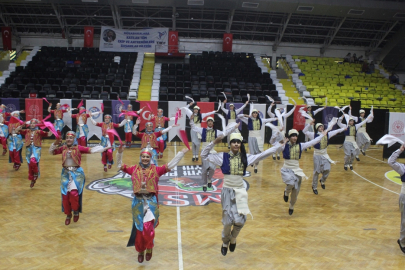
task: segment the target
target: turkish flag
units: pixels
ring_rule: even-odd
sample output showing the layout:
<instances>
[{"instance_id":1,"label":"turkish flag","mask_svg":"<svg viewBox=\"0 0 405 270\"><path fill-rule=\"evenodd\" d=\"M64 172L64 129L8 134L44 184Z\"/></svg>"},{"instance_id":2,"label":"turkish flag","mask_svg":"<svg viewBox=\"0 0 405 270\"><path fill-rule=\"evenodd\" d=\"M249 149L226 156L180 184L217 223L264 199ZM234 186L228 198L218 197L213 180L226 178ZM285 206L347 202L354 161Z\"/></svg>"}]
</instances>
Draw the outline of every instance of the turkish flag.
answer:
<instances>
[{"instance_id":1,"label":"turkish flag","mask_svg":"<svg viewBox=\"0 0 405 270\"><path fill-rule=\"evenodd\" d=\"M307 107L304 105L297 105L294 111L293 115L293 129L295 129L298 131L303 130L305 126L305 124L306 118L299 113L299 109L302 107Z\"/></svg>"},{"instance_id":2,"label":"turkish flag","mask_svg":"<svg viewBox=\"0 0 405 270\"><path fill-rule=\"evenodd\" d=\"M36 99L28 98L30 99L25 99L25 109L26 121L28 121L34 118L38 120L42 120L43 118L43 99Z\"/></svg>"},{"instance_id":3,"label":"turkish flag","mask_svg":"<svg viewBox=\"0 0 405 270\"><path fill-rule=\"evenodd\" d=\"M169 41L168 39L169 48L168 52L171 53L178 53L178 31L169 31Z\"/></svg>"},{"instance_id":4,"label":"turkish flag","mask_svg":"<svg viewBox=\"0 0 405 270\"><path fill-rule=\"evenodd\" d=\"M1 27L2 33L3 49L4 51L8 50L12 50L12 36L11 27Z\"/></svg>"},{"instance_id":5,"label":"turkish flag","mask_svg":"<svg viewBox=\"0 0 405 270\"><path fill-rule=\"evenodd\" d=\"M151 113L153 113L156 117L157 113L158 105L158 101L139 101L140 103L140 108L146 107L143 110L140 114L141 123L140 124L138 129L139 131L143 131L145 128L145 123L149 121L148 118L149 118Z\"/></svg>"},{"instance_id":6,"label":"turkish flag","mask_svg":"<svg viewBox=\"0 0 405 270\"><path fill-rule=\"evenodd\" d=\"M224 33L223 40L223 52L232 52L232 46L233 38L233 34L229 33Z\"/></svg>"},{"instance_id":7,"label":"turkish flag","mask_svg":"<svg viewBox=\"0 0 405 270\"><path fill-rule=\"evenodd\" d=\"M200 113L206 113L211 112L215 110L214 105L216 105L212 102L198 102L198 104L196 106L200 107ZM202 124L201 122L201 127L206 128L207 126L206 120L208 117L212 117L215 118L214 115L211 115L204 118Z\"/></svg>"},{"instance_id":8,"label":"turkish flag","mask_svg":"<svg viewBox=\"0 0 405 270\"><path fill-rule=\"evenodd\" d=\"M84 28L84 47L93 47L93 41L94 31L94 27L86 26Z\"/></svg>"}]
</instances>

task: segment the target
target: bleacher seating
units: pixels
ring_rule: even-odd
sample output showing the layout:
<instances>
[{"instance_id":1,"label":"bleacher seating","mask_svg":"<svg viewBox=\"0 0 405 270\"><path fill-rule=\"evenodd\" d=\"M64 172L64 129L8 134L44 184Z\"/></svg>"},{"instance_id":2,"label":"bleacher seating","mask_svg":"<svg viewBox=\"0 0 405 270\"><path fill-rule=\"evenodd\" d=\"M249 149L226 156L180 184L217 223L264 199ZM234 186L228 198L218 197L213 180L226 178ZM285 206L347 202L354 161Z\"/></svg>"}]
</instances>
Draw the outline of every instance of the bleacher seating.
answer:
<instances>
[{"instance_id":1,"label":"bleacher seating","mask_svg":"<svg viewBox=\"0 0 405 270\"><path fill-rule=\"evenodd\" d=\"M348 105L351 100L361 100L363 108L369 108L373 105L375 108L388 109L391 111L400 112L405 111L405 98L402 93L402 88L389 83L388 72L376 65L375 73L368 73L362 72L362 65L358 63L353 63L343 62L342 58L311 57L305 56L287 56L285 62L286 70L300 94L308 99L313 99L316 105L323 105L327 96L329 106L341 106Z\"/></svg>"},{"instance_id":2,"label":"bleacher seating","mask_svg":"<svg viewBox=\"0 0 405 270\"><path fill-rule=\"evenodd\" d=\"M35 93L40 97L75 98L107 99L117 95L126 100L133 77L134 67L138 53L134 53L99 52L97 48L78 48L44 47L33 56L28 55L24 61L18 58L16 62L20 61L21 65L14 67L15 71L9 72L6 76L3 71L3 77L7 76L1 86L1 97L27 98L30 93Z\"/></svg>"}]
</instances>

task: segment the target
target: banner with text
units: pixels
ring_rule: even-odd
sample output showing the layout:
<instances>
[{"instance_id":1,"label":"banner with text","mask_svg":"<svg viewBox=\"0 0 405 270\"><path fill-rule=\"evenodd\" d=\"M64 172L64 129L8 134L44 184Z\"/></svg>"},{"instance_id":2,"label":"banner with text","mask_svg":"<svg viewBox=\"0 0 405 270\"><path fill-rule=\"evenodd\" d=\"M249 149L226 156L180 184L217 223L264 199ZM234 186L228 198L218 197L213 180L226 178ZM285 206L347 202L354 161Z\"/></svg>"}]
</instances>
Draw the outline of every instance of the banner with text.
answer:
<instances>
[{"instance_id":1,"label":"banner with text","mask_svg":"<svg viewBox=\"0 0 405 270\"><path fill-rule=\"evenodd\" d=\"M98 112L100 112L90 117L92 117L96 122L104 122L103 115L101 108L101 104L103 103L103 100L86 100L86 109L90 115L91 114ZM89 118L87 122L87 124L89 129L88 140L94 135L101 139L102 135L102 131L100 127L93 125Z\"/></svg>"},{"instance_id":2,"label":"banner with text","mask_svg":"<svg viewBox=\"0 0 405 270\"><path fill-rule=\"evenodd\" d=\"M130 104L130 101L128 100L123 100L122 103L118 100L112 100L112 118L114 123L118 123L125 119L124 115L120 117L119 116L121 113L119 109L122 105L122 110L127 110L128 104ZM125 104L122 104L123 103Z\"/></svg>"},{"instance_id":3,"label":"banner with text","mask_svg":"<svg viewBox=\"0 0 405 270\"><path fill-rule=\"evenodd\" d=\"M128 30L102 26L101 28L100 43L100 51L123 52L155 52L155 46L157 46L156 52L167 52L168 38L169 28L155 28L140 30ZM160 51L161 48L164 51Z\"/></svg>"},{"instance_id":4,"label":"banner with text","mask_svg":"<svg viewBox=\"0 0 405 270\"><path fill-rule=\"evenodd\" d=\"M19 98L2 98L0 103L6 106L5 111L9 113L11 113L14 111L20 111ZM7 120L8 122L9 118L8 116L7 119L3 119L6 121Z\"/></svg>"},{"instance_id":5,"label":"banner with text","mask_svg":"<svg viewBox=\"0 0 405 270\"><path fill-rule=\"evenodd\" d=\"M325 129L329 128L328 127L328 123L334 118L332 117L338 117L338 109L334 107L326 107L322 112L323 117L322 118L322 124L323 124ZM332 130L334 130L338 128L338 125L335 125Z\"/></svg>"},{"instance_id":6,"label":"banner with text","mask_svg":"<svg viewBox=\"0 0 405 270\"><path fill-rule=\"evenodd\" d=\"M403 141L405 141L405 134L404 130L405 126L405 113L398 113L390 112L389 115L389 135L391 135L397 137Z\"/></svg>"},{"instance_id":7,"label":"banner with text","mask_svg":"<svg viewBox=\"0 0 405 270\"><path fill-rule=\"evenodd\" d=\"M34 118L38 120L42 120L43 118L43 99L25 99L25 105L26 121L28 121Z\"/></svg>"},{"instance_id":8,"label":"banner with text","mask_svg":"<svg viewBox=\"0 0 405 270\"><path fill-rule=\"evenodd\" d=\"M64 113L63 116L63 121L65 125L66 126L68 126L72 131L72 118L70 114L71 113ZM70 99L61 99L60 102L61 106L65 105L65 104L69 106L69 108L71 108L72 100Z\"/></svg>"}]
</instances>

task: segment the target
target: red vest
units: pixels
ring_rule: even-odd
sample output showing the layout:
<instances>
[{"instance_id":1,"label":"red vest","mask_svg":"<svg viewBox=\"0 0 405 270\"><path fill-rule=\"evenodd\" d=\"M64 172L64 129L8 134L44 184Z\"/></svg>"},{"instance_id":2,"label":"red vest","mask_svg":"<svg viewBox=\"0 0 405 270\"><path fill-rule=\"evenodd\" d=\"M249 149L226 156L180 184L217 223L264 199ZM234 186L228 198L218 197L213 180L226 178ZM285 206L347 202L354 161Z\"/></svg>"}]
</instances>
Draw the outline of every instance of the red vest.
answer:
<instances>
[{"instance_id":1,"label":"red vest","mask_svg":"<svg viewBox=\"0 0 405 270\"><path fill-rule=\"evenodd\" d=\"M141 189L142 185L142 180L145 180L146 184L146 190L151 193L157 193L158 189L157 182L158 184L159 176L155 165L151 164L148 168L144 169L141 166L137 165L131 177L133 185L133 191L134 193L138 193Z\"/></svg>"}]
</instances>

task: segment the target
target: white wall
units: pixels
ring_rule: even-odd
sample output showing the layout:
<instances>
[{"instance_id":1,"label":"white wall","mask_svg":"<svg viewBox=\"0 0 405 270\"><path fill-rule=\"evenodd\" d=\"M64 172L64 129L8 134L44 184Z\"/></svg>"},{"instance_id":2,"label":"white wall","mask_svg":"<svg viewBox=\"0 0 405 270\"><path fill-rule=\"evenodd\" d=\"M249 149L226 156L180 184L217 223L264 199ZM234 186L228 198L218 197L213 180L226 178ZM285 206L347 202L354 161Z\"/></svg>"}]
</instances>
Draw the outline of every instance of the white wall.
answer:
<instances>
[{"instance_id":1,"label":"white wall","mask_svg":"<svg viewBox=\"0 0 405 270\"><path fill-rule=\"evenodd\" d=\"M397 74L399 78L399 82L400 84L404 84L405 82L405 73L394 73Z\"/></svg>"}]
</instances>

